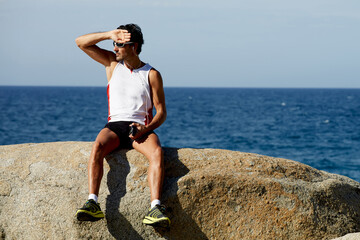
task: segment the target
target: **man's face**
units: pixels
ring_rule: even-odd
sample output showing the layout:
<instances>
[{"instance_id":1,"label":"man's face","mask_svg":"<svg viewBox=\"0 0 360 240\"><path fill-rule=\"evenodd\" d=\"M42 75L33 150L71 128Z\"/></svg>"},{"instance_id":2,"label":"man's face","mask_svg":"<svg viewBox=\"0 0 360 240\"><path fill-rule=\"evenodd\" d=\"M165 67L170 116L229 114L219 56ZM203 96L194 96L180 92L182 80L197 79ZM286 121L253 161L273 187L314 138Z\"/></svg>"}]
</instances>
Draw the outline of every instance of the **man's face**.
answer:
<instances>
[{"instance_id":1,"label":"man's face","mask_svg":"<svg viewBox=\"0 0 360 240\"><path fill-rule=\"evenodd\" d=\"M114 49L115 54L116 52L116 60L118 61L122 61L128 59L130 57L134 57L132 56L136 55L134 47L134 45L126 45L123 47L117 47L115 44Z\"/></svg>"}]
</instances>

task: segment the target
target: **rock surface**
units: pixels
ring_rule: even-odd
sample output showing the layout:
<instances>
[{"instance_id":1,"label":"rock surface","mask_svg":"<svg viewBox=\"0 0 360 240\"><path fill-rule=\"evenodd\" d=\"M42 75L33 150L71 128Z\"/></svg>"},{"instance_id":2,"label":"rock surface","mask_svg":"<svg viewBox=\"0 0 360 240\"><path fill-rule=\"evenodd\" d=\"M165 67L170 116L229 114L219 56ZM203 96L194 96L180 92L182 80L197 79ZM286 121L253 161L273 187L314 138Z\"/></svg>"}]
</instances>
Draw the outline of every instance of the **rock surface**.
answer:
<instances>
[{"instance_id":1,"label":"rock surface","mask_svg":"<svg viewBox=\"0 0 360 240\"><path fill-rule=\"evenodd\" d=\"M360 238L360 233L352 233L345 235L345 236L334 239L332 240L359 240Z\"/></svg>"},{"instance_id":2,"label":"rock surface","mask_svg":"<svg viewBox=\"0 0 360 240\"><path fill-rule=\"evenodd\" d=\"M293 161L254 154L214 149L184 149L164 148L166 173L163 201L170 209L168 214L172 221L171 230L156 229L142 225L142 219L149 206L149 189L147 185L147 173L148 161L139 153L134 150L125 150L117 151L107 156L104 166L105 170L100 193L100 204L107 218L94 223L78 222L75 218L76 209L83 205L87 197L87 165L92 143L86 142L58 142L54 143L27 144L0 146L0 233L2 239L244 239L331 239L355 232L360 231L360 184L346 177L317 170L306 165Z\"/></svg>"}]
</instances>

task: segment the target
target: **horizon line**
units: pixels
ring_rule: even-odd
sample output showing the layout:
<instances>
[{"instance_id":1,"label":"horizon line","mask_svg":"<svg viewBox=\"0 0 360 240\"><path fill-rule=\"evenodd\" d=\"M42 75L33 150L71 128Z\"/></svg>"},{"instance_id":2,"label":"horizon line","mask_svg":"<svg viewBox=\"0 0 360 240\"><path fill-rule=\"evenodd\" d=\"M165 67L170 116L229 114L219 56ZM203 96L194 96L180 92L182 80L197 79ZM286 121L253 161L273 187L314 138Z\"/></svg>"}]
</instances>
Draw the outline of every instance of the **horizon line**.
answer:
<instances>
[{"instance_id":1,"label":"horizon line","mask_svg":"<svg viewBox=\"0 0 360 240\"><path fill-rule=\"evenodd\" d=\"M232 86L234 87L228 86L164 86L164 88L211 88L217 88L228 89L232 88L243 89L360 89L360 87L301 87L297 86L291 87L278 87L280 86L274 87L264 86L260 87L250 86ZM106 88L106 86L94 86L88 85L90 86L78 85L0 85L0 87L55 87L53 88L59 87L59 88L63 87L67 87L82 88L80 87L89 88L93 87L96 88Z\"/></svg>"}]
</instances>

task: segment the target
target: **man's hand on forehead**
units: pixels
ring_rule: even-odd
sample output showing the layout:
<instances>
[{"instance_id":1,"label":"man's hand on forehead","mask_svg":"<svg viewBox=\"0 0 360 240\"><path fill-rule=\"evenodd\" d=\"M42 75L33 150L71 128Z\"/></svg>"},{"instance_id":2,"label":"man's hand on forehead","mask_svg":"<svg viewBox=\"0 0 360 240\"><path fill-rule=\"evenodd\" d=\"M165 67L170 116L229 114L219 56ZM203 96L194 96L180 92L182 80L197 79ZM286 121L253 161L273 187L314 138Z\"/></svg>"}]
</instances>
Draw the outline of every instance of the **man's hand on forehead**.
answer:
<instances>
[{"instance_id":1,"label":"man's hand on forehead","mask_svg":"<svg viewBox=\"0 0 360 240\"><path fill-rule=\"evenodd\" d=\"M116 42L121 43L129 42L131 38L131 33L128 33L128 31L123 29L115 29L117 30L113 30L111 35L111 39Z\"/></svg>"}]
</instances>

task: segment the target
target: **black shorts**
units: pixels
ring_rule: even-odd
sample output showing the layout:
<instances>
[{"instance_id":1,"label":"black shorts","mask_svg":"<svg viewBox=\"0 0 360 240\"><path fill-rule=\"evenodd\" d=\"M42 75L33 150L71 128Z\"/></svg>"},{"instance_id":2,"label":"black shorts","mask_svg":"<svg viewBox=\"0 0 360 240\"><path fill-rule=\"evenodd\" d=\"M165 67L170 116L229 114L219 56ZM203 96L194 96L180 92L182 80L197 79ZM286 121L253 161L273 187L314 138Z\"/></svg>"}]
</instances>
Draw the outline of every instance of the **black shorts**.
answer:
<instances>
[{"instance_id":1,"label":"black shorts","mask_svg":"<svg viewBox=\"0 0 360 240\"><path fill-rule=\"evenodd\" d=\"M118 137L120 142L120 144L118 148L123 149L131 149L133 148L132 145L134 141L134 140L129 137L130 127L131 124L135 122L127 121L118 121L116 122L109 122L103 127L106 128L107 128L114 132ZM152 133L154 133L155 132L151 131L142 136L139 139L135 139L138 141L142 139Z\"/></svg>"}]
</instances>

